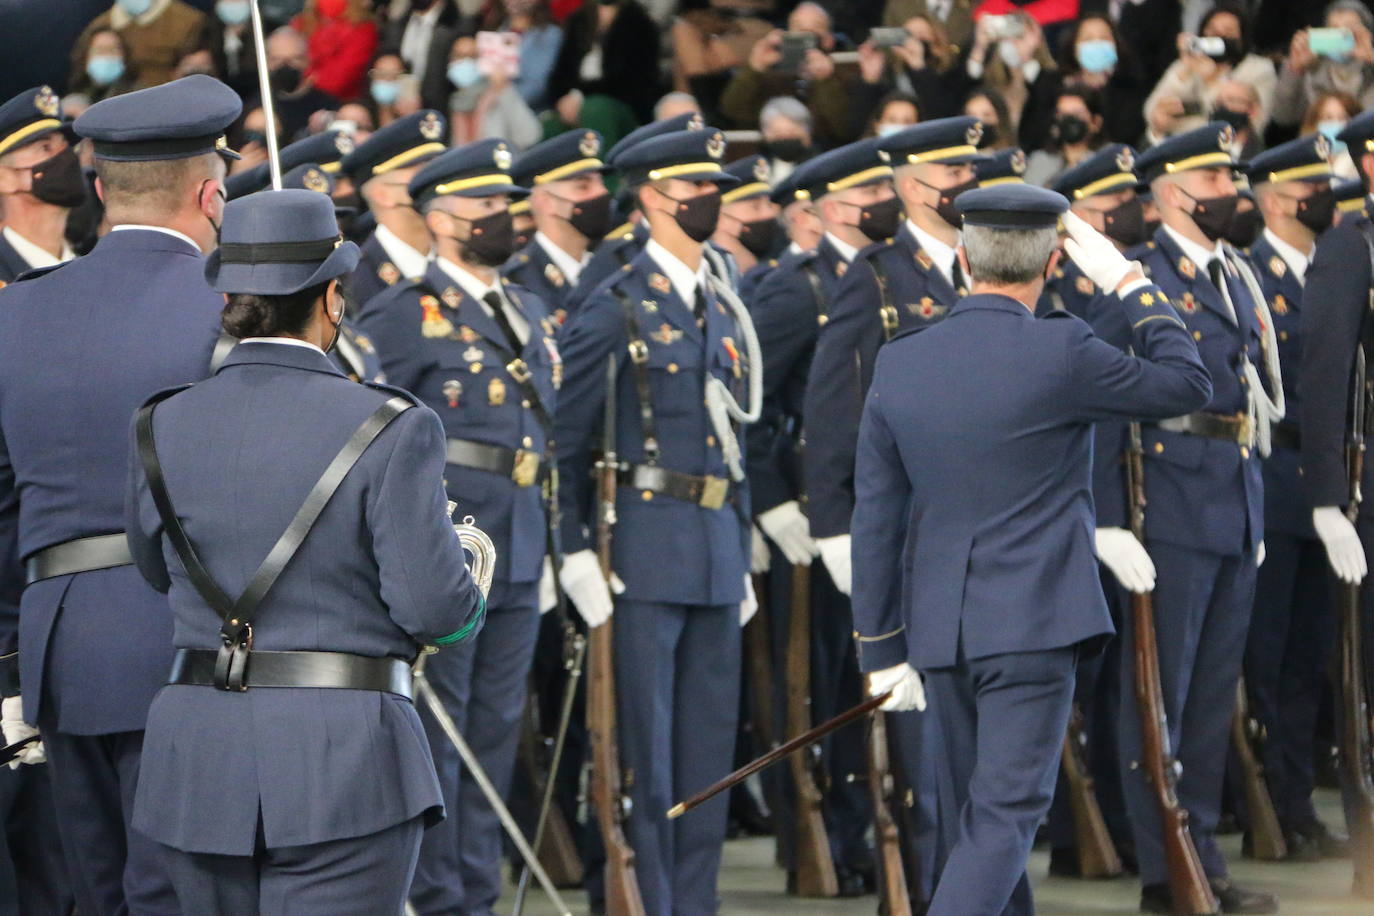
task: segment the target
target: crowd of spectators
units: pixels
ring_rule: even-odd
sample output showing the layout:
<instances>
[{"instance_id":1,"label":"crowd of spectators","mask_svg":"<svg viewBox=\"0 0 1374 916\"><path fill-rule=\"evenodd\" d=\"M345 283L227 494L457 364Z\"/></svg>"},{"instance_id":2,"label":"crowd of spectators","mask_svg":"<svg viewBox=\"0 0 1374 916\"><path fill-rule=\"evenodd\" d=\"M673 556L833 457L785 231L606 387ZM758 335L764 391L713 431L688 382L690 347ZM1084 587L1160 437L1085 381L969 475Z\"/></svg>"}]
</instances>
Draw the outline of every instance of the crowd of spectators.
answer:
<instances>
[{"instance_id":1,"label":"crowd of spectators","mask_svg":"<svg viewBox=\"0 0 1374 916\"><path fill-rule=\"evenodd\" d=\"M992 151L1018 145L1027 153L1027 180L1045 184L1107 142L1125 142L1141 148L1212 119L1235 126L1237 154L1245 158L1300 132L1321 131L1333 139L1345 122L1374 101L1374 14L1364 0L1335 0L1324 7L1278 0L617 0L262 0L268 67L277 123L269 126L262 114L249 0L119 0L89 21L72 44L63 100L69 114L107 97L196 72L218 76L245 98L245 114L229 139L245 151L242 169L263 161L268 129L284 144L330 127L350 129L358 140L396 118L424 107L446 112L455 144L499 135L521 149L571 127L597 129L611 144L642 123L685 110L699 110L708 122L756 142L781 176L814 152L932 118L968 113L984 120L983 145ZM1348 159L1333 141L1337 171L1354 174Z\"/></svg>"}]
</instances>

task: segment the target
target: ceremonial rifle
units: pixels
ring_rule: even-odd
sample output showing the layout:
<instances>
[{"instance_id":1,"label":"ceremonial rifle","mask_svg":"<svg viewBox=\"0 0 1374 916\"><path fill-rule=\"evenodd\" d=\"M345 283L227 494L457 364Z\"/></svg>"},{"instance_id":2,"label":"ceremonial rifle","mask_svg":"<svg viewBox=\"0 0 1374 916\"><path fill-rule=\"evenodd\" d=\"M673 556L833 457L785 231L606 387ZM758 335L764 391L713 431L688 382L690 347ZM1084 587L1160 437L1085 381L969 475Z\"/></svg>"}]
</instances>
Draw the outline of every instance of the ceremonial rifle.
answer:
<instances>
[{"instance_id":1,"label":"ceremonial rifle","mask_svg":"<svg viewBox=\"0 0 1374 916\"><path fill-rule=\"evenodd\" d=\"M1108 878L1118 876L1122 871L1122 863L1106 825L1095 791L1095 782L1084 755L1085 735L1083 714L1078 704L1073 703L1061 757L1061 770L1065 780L1075 832L1075 842L1080 874L1084 878Z\"/></svg>"},{"instance_id":2,"label":"ceremonial rifle","mask_svg":"<svg viewBox=\"0 0 1374 916\"><path fill-rule=\"evenodd\" d=\"M607 916L644 916L645 912L636 877L634 852L622 828L632 802L624 792L617 742L612 618L591 629L588 636L588 660L587 723L592 749L591 797L606 852L605 875L605 903ZM616 516L618 461L616 450L616 362L613 354L608 360L602 451L596 466L598 489L597 547L601 568L609 586L612 575L612 539Z\"/></svg>"},{"instance_id":3,"label":"ceremonial rifle","mask_svg":"<svg viewBox=\"0 0 1374 916\"><path fill-rule=\"evenodd\" d=\"M773 646L768 612L770 597L766 574L754 574L752 578L759 610L744 628L745 658L747 663L752 707L750 716L753 733L758 746L764 750L770 750L778 744L774 728L774 679L772 659ZM773 813L781 809L771 783L764 782L764 802Z\"/></svg>"},{"instance_id":4,"label":"ceremonial rifle","mask_svg":"<svg viewBox=\"0 0 1374 916\"><path fill-rule=\"evenodd\" d=\"M250 16L259 78L260 102L266 125L265 134L271 185L272 190L282 190L282 176L276 132L276 119L266 51L263 24L258 0L250 0Z\"/></svg>"},{"instance_id":5,"label":"ceremonial rifle","mask_svg":"<svg viewBox=\"0 0 1374 916\"><path fill-rule=\"evenodd\" d=\"M1175 788L1182 767L1172 753L1160 677L1152 594L1132 592L1131 605L1134 639L1134 690L1141 723L1141 759L1133 764L1151 786L1159 811L1169 887L1174 913L1180 916L1199 916L1218 912L1218 902L1212 893L1188 827L1188 812L1180 805ZM1126 480L1131 531L1143 545L1145 538L1145 496L1142 441L1139 423L1129 423L1129 445L1126 456Z\"/></svg>"},{"instance_id":6,"label":"ceremonial rifle","mask_svg":"<svg viewBox=\"0 0 1374 916\"><path fill-rule=\"evenodd\" d=\"M874 839L879 885L880 910L887 916L911 916L910 895L906 877L898 828L893 816L893 806L902 803L896 797L896 785L890 766L884 713L880 711L874 715L868 735L867 753L869 766L868 787L874 818ZM866 688L868 679L864 678Z\"/></svg>"},{"instance_id":7,"label":"ceremonial rifle","mask_svg":"<svg viewBox=\"0 0 1374 916\"><path fill-rule=\"evenodd\" d=\"M1340 762L1346 794L1356 893L1365 896L1374 894L1374 769L1374 736L1371 732L1370 708L1363 642L1361 604L1361 584L1338 581L1337 586L1338 611L1340 620L1339 666L1341 719L1340 740ZM1345 449L1349 499L1345 512L1352 525L1356 524L1362 496L1361 485L1365 447L1365 413L1368 406L1367 371L1362 341L1356 349L1352 399L1351 435Z\"/></svg>"},{"instance_id":8,"label":"ceremonial rifle","mask_svg":"<svg viewBox=\"0 0 1374 916\"><path fill-rule=\"evenodd\" d=\"M0 748L0 766L7 765L18 757L28 746L41 740L41 734L36 733Z\"/></svg>"},{"instance_id":9,"label":"ceremonial rifle","mask_svg":"<svg viewBox=\"0 0 1374 916\"><path fill-rule=\"evenodd\" d=\"M584 876L579 852L570 826L557 806L543 807L541 802L531 845L557 887L573 887L579 885ZM560 756L557 739L544 736L537 697L532 690L526 705L518 748L518 760L530 783L533 795L542 799L551 799L557 774L554 758ZM528 887L529 871L522 868L511 913L516 916L522 912Z\"/></svg>"},{"instance_id":10,"label":"ceremonial rifle","mask_svg":"<svg viewBox=\"0 0 1374 916\"><path fill-rule=\"evenodd\" d=\"M1287 858L1288 850L1264 775L1265 771L1260 759L1264 735L1263 726L1251 715L1244 677L1237 682L1235 712L1232 719L1231 738L1239 761L1247 810L1251 852L1254 858L1267 861L1279 861Z\"/></svg>"}]
</instances>

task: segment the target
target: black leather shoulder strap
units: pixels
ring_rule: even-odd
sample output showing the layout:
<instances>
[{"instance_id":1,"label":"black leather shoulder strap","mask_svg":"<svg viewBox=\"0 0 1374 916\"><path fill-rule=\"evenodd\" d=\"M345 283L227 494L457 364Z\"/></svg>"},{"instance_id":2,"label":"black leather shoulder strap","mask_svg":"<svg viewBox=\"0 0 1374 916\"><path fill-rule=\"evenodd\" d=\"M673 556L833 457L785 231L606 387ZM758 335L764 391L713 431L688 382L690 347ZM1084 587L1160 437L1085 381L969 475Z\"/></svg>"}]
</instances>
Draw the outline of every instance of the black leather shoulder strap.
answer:
<instances>
[{"instance_id":1,"label":"black leather shoulder strap","mask_svg":"<svg viewBox=\"0 0 1374 916\"><path fill-rule=\"evenodd\" d=\"M877 255L881 249L877 249L868 253L864 259L872 271L879 289L880 301L879 313L885 342L890 341L897 332L899 324L899 316L896 308L892 303L887 272Z\"/></svg>"},{"instance_id":2,"label":"black leather shoulder strap","mask_svg":"<svg viewBox=\"0 0 1374 916\"><path fill-rule=\"evenodd\" d=\"M648 348L644 339L635 304L615 282L608 287L622 307L627 332L628 348L637 395L644 444L645 464L657 465L660 453L652 404L652 390L647 366Z\"/></svg>"}]
</instances>

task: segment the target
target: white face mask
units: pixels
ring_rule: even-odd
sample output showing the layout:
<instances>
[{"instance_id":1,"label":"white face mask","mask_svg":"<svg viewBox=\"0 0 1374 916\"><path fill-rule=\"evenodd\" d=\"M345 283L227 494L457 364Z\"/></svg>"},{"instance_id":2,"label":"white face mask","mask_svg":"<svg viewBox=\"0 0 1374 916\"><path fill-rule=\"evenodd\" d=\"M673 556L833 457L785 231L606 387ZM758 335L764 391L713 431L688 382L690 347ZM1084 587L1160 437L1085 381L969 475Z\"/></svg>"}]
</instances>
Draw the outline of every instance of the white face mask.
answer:
<instances>
[{"instance_id":1,"label":"white face mask","mask_svg":"<svg viewBox=\"0 0 1374 916\"><path fill-rule=\"evenodd\" d=\"M881 137L887 137L895 134L913 125L884 122L877 125L877 134Z\"/></svg>"}]
</instances>

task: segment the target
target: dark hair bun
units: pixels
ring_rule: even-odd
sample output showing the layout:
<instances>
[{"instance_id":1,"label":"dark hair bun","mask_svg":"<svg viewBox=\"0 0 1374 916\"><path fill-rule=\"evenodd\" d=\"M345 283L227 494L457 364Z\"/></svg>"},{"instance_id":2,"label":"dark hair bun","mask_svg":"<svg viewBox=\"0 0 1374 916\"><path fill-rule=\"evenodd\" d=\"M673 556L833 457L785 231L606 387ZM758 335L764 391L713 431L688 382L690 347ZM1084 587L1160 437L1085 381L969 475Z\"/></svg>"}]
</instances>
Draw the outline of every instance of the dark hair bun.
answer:
<instances>
[{"instance_id":1,"label":"dark hair bun","mask_svg":"<svg viewBox=\"0 0 1374 916\"><path fill-rule=\"evenodd\" d=\"M316 303L326 294L327 282L291 294L283 295L263 295L243 293L230 294L221 317L221 325L228 334L238 339L299 334L309 322Z\"/></svg>"}]
</instances>

